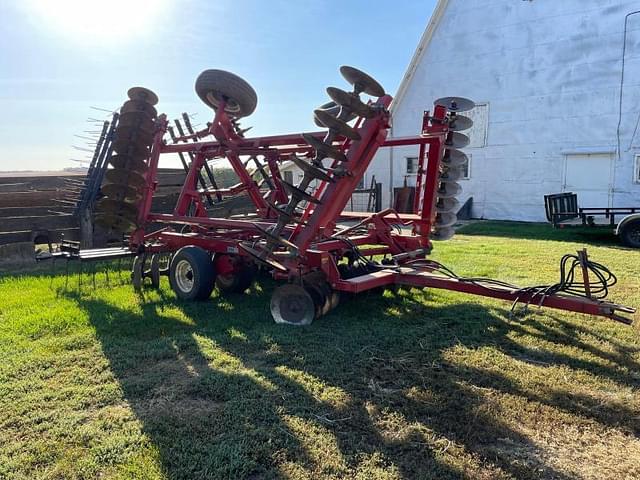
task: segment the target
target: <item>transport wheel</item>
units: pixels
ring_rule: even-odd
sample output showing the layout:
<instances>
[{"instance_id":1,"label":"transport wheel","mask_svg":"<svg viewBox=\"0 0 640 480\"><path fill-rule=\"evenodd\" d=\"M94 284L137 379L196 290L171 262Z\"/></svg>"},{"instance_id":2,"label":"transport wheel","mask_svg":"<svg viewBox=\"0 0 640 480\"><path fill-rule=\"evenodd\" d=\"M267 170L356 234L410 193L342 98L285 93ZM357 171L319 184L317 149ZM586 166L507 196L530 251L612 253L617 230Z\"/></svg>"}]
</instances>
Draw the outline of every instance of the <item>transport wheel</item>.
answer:
<instances>
[{"instance_id":1,"label":"transport wheel","mask_svg":"<svg viewBox=\"0 0 640 480\"><path fill-rule=\"evenodd\" d=\"M180 249L173 257L171 261L169 273L169 278L171 286L178 297L183 300L203 300L209 298L213 290L215 279L215 272L211 258L209 253L200 247L192 246L188 246Z\"/></svg>"},{"instance_id":2,"label":"transport wheel","mask_svg":"<svg viewBox=\"0 0 640 480\"><path fill-rule=\"evenodd\" d=\"M242 293L248 289L255 280L257 269L255 265L246 263L240 258L236 256L226 255L216 255L214 258L214 264L216 272L216 280L215 285L221 293Z\"/></svg>"},{"instance_id":3,"label":"transport wheel","mask_svg":"<svg viewBox=\"0 0 640 480\"><path fill-rule=\"evenodd\" d=\"M133 286L136 291L140 291L142 288L143 279L144 261L145 260L144 255L139 255L135 257L132 266L131 277Z\"/></svg>"},{"instance_id":4,"label":"transport wheel","mask_svg":"<svg viewBox=\"0 0 640 480\"><path fill-rule=\"evenodd\" d=\"M198 77L195 84L195 89L197 94L204 103L215 110L223 99L226 103L225 112L237 118L250 115L255 109L257 105L257 95L254 89L244 80L235 74L222 70L210 69L202 72Z\"/></svg>"},{"instance_id":5,"label":"transport wheel","mask_svg":"<svg viewBox=\"0 0 640 480\"><path fill-rule=\"evenodd\" d=\"M160 287L160 254L153 254L151 258L150 265L149 278L151 279L151 283L152 287L156 289Z\"/></svg>"},{"instance_id":6,"label":"transport wheel","mask_svg":"<svg viewBox=\"0 0 640 480\"><path fill-rule=\"evenodd\" d=\"M627 246L634 248L640 248L640 219L635 219L637 220L632 220L623 225L623 226L619 233L622 243Z\"/></svg>"},{"instance_id":7,"label":"transport wheel","mask_svg":"<svg viewBox=\"0 0 640 480\"><path fill-rule=\"evenodd\" d=\"M276 323L283 324L304 326L312 323L316 315L316 305L312 296L309 291L300 285L292 284L287 284L279 287L275 290L272 296L270 306L271 313L273 318Z\"/></svg>"}]
</instances>

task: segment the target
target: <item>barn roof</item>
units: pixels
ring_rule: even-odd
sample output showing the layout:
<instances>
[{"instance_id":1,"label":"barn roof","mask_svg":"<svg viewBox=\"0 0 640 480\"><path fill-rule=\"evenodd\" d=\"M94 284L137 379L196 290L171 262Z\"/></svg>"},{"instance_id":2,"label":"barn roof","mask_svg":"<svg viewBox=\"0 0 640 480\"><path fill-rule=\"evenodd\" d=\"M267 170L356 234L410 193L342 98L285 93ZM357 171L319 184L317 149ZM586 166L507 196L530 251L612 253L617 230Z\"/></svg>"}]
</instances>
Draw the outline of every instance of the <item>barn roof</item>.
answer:
<instances>
[{"instance_id":1,"label":"barn roof","mask_svg":"<svg viewBox=\"0 0 640 480\"><path fill-rule=\"evenodd\" d=\"M418 65L432 38L442 18L450 0L439 0L424 31L422 36L401 82L391 107L392 112L397 109L401 102Z\"/></svg>"}]
</instances>

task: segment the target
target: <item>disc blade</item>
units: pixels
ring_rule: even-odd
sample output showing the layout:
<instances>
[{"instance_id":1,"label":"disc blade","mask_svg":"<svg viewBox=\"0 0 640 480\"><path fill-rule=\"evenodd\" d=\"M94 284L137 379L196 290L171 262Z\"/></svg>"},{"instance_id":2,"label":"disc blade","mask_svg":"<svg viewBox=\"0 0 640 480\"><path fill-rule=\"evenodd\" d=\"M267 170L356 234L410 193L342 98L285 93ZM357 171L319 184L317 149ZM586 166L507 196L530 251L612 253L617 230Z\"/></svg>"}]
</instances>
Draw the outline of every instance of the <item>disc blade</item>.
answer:
<instances>
[{"instance_id":1,"label":"disc blade","mask_svg":"<svg viewBox=\"0 0 640 480\"><path fill-rule=\"evenodd\" d=\"M134 187L141 187L145 185L146 181L144 177L138 173L122 169L110 169L106 171L105 176L106 180L111 183L121 184L125 184Z\"/></svg>"},{"instance_id":2,"label":"disc blade","mask_svg":"<svg viewBox=\"0 0 640 480\"><path fill-rule=\"evenodd\" d=\"M142 197L142 193L137 188L124 184L109 183L101 186L101 191L108 199L114 200L135 203Z\"/></svg>"},{"instance_id":3,"label":"disc blade","mask_svg":"<svg viewBox=\"0 0 640 480\"><path fill-rule=\"evenodd\" d=\"M128 141L143 144L146 146L150 146L153 142L153 135L150 133L132 126L119 126L116 130L116 141Z\"/></svg>"},{"instance_id":4,"label":"disc blade","mask_svg":"<svg viewBox=\"0 0 640 480\"><path fill-rule=\"evenodd\" d=\"M305 225L306 223L302 221L297 217L295 212L291 214L287 213L284 208L274 203L267 199L266 202L270 208L271 208L277 213L280 218L284 218L287 223L292 223Z\"/></svg>"},{"instance_id":5,"label":"disc blade","mask_svg":"<svg viewBox=\"0 0 640 480\"><path fill-rule=\"evenodd\" d=\"M130 156L137 158L144 159L148 158L150 152L147 144L140 142L132 141L126 138L119 138L114 140L112 144L115 151L119 154Z\"/></svg>"},{"instance_id":6,"label":"disc blade","mask_svg":"<svg viewBox=\"0 0 640 480\"><path fill-rule=\"evenodd\" d=\"M465 171L460 168L446 168L440 173L439 177L440 181L455 181L459 180L463 178Z\"/></svg>"},{"instance_id":7,"label":"disc blade","mask_svg":"<svg viewBox=\"0 0 640 480\"><path fill-rule=\"evenodd\" d=\"M120 115L118 122L118 128L125 127L134 127L136 128L152 134L155 132L155 121L150 117L146 114L141 112L128 112Z\"/></svg>"},{"instance_id":8,"label":"disc blade","mask_svg":"<svg viewBox=\"0 0 640 480\"><path fill-rule=\"evenodd\" d=\"M114 155L109 159L109 163L116 169L122 169L130 171L134 171L142 174L146 173L148 168L146 163L141 159L123 155Z\"/></svg>"},{"instance_id":9,"label":"disc blade","mask_svg":"<svg viewBox=\"0 0 640 480\"><path fill-rule=\"evenodd\" d=\"M126 217L118 215L98 214L94 218L95 223L105 228L110 229L116 231L127 232L133 230L137 226L135 222Z\"/></svg>"},{"instance_id":10,"label":"disc blade","mask_svg":"<svg viewBox=\"0 0 640 480\"><path fill-rule=\"evenodd\" d=\"M458 148L462 148L467 147L470 141L469 137L461 133L455 132L450 132L447 136L445 143L447 147Z\"/></svg>"},{"instance_id":11,"label":"disc blade","mask_svg":"<svg viewBox=\"0 0 640 480\"><path fill-rule=\"evenodd\" d=\"M288 183L289 182L281 181L283 187L291 197L300 200L304 200L308 202L316 204L321 204L320 200L316 198L295 186Z\"/></svg>"},{"instance_id":12,"label":"disc blade","mask_svg":"<svg viewBox=\"0 0 640 480\"><path fill-rule=\"evenodd\" d=\"M327 128L335 131L342 136L354 140L360 140L361 137L357 130L350 126L345 122L333 116L326 111L315 109L314 114L320 123Z\"/></svg>"},{"instance_id":13,"label":"disc blade","mask_svg":"<svg viewBox=\"0 0 640 480\"><path fill-rule=\"evenodd\" d=\"M143 101L153 106L157 104L159 100L156 94L152 91L146 88L142 87L131 87L127 93L128 97L132 100L136 100Z\"/></svg>"},{"instance_id":14,"label":"disc blade","mask_svg":"<svg viewBox=\"0 0 640 480\"><path fill-rule=\"evenodd\" d=\"M451 227L445 227L441 228L433 228L430 237L431 240L439 241L443 241L451 239L455 234L455 230Z\"/></svg>"},{"instance_id":15,"label":"disc blade","mask_svg":"<svg viewBox=\"0 0 640 480\"><path fill-rule=\"evenodd\" d=\"M445 154L443 158L441 163L451 168L454 168L466 165L468 161L468 158L466 154L459 150L449 148L445 150Z\"/></svg>"},{"instance_id":16,"label":"disc blade","mask_svg":"<svg viewBox=\"0 0 640 480\"><path fill-rule=\"evenodd\" d=\"M270 304L270 310L275 322L280 324L297 325L309 325L314 319L316 315L316 306L311 295L305 288L300 285L294 284L287 284L279 287L274 291Z\"/></svg>"},{"instance_id":17,"label":"disc blade","mask_svg":"<svg viewBox=\"0 0 640 480\"><path fill-rule=\"evenodd\" d=\"M457 223L457 216L453 213L438 213L435 221L434 226L439 229L447 227L451 227Z\"/></svg>"},{"instance_id":18,"label":"disc blade","mask_svg":"<svg viewBox=\"0 0 640 480\"><path fill-rule=\"evenodd\" d=\"M440 198L450 198L455 197L461 193L462 189L461 185L455 182L450 182L446 181L444 182L440 182L439 187L437 191L437 196Z\"/></svg>"},{"instance_id":19,"label":"disc blade","mask_svg":"<svg viewBox=\"0 0 640 480\"><path fill-rule=\"evenodd\" d=\"M333 183L334 182L333 178L328 175L325 171L317 167L297 156L294 154L290 156L290 160L301 170L306 174L313 178Z\"/></svg>"},{"instance_id":20,"label":"disc blade","mask_svg":"<svg viewBox=\"0 0 640 480\"><path fill-rule=\"evenodd\" d=\"M367 118L372 118L377 113L374 109L361 101L357 94L350 93L335 87L328 87L326 90L330 98L337 104L344 107L360 116Z\"/></svg>"},{"instance_id":21,"label":"disc blade","mask_svg":"<svg viewBox=\"0 0 640 480\"><path fill-rule=\"evenodd\" d=\"M340 66L340 72L347 82L354 86L354 90L358 93L363 92L374 97L382 97L385 93L384 89L377 81L367 74L351 66Z\"/></svg>"},{"instance_id":22,"label":"disc blade","mask_svg":"<svg viewBox=\"0 0 640 480\"><path fill-rule=\"evenodd\" d=\"M475 107L475 103L471 100L461 97L445 97L437 99L434 103L434 105L441 106L447 108L449 111L458 113L459 112L463 112L471 110Z\"/></svg>"},{"instance_id":23,"label":"disc blade","mask_svg":"<svg viewBox=\"0 0 640 480\"><path fill-rule=\"evenodd\" d=\"M326 144L314 136L309 134L303 133L302 136L307 143L313 148L314 148L320 157L327 157L342 162L346 162L349 160L344 153L338 148L331 145Z\"/></svg>"},{"instance_id":24,"label":"disc blade","mask_svg":"<svg viewBox=\"0 0 640 480\"><path fill-rule=\"evenodd\" d=\"M454 197L448 198L438 198L436 204L436 212L441 213L455 213L459 210L460 206L460 202Z\"/></svg>"},{"instance_id":25,"label":"disc blade","mask_svg":"<svg viewBox=\"0 0 640 480\"><path fill-rule=\"evenodd\" d=\"M135 100L127 100L123 105L120 110L121 115L128 113L140 113L145 115L151 118L157 118L157 110L151 105L143 101Z\"/></svg>"},{"instance_id":26,"label":"disc blade","mask_svg":"<svg viewBox=\"0 0 640 480\"><path fill-rule=\"evenodd\" d=\"M138 212L136 206L131 203L114 200L107 198L102 198L96 205L95 212L100 214L113 215L118 215L133 221L137 219Z\"/></svg>"},{"instance_id":27,"label":"disc blade","mask_svg":"<svg viewBox=\"0 0 640 480\"><path fill-rule=\"evenodd\" d=\"M449 131L462 131L470 129L473 125L473 121L468 117L461 115L455 115L450 118L449 127Z\"/></svg>"}]
</instances>

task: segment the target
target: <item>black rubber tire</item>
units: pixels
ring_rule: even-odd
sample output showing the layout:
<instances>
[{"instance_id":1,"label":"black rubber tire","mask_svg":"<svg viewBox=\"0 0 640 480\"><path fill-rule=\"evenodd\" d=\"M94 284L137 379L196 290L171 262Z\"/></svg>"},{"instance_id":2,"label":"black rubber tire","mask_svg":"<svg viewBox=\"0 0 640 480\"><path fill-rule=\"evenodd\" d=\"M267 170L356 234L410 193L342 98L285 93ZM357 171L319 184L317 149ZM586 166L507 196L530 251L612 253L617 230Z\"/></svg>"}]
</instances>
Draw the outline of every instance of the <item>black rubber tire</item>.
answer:
<instances>
[{"instance_id":1,"label":"black rubber tire","mask_svg":"<svg viewBox=\"0 0 640 480\"><path fill-rule=\"evenodd\" d=\"M633 248L640 248L640 219L634 219L624 224L620 230L619 235L622 243L627 246Z\"/></svg>"},{"instance_id":2,"label":"black rubber tire","mask_svg":"<svg viewBox=\"0 0 640 480\"><path fill-rule=\"evenodd\" d=\"M204 300L210 297L214 287L215 281L215 272L212 260L210 254L202 248L194 246L187 246L180 249L172 258L169 271L169 278L171 287L179 299L191 301ZM191 287L185 287L184 282L176 277L184 273L183 269L191 270L183 276L191 282Z\"/></svg>"},{"instance_id":3,"label":"black rubber tire","mask_svg":"<svg viewBox=\"0 0 640 480\"><path fill-rule=\"evenodd\" d=\"M215 110L218 106L220 100L224 99L227 103L225 110L228 114L236 118L244 117L253 113L257 105L257 94L250 84L235 74L222 70L210 69L202 72L196 80L195 87L196 92L202 101L207 105Z\"/></svg>"},{"instance_id":4,"label":"black rubber tire","mask_svg":"<svg viewBox=\"0 0 640 480\"><path fill-rule=\"evenodd\" d=\"M256 278L257 270L254 265L243 265L234 273L226 275L216 275L216 286L220 292L224 294L243 293L252 285Z\"/></svg>"},{"instance_id":5,"label":"black rubber tire","mask_svg":"<svg viewBox=\"0 0 640 480\"><path fill-rule=\"evenodd\" d=\"M144 266L145 260L144 255L137 255L134 260L132 265L131 278L133 286L136 291L141 291L144 277Z\"/></svg>"},{"instance_id":6,"label":"black rubber tire","mask_svg":"<svg viewBox=\"0 0 640 480\"><path fill-rule=\"evenodd\" d=\"M160 254L153 254L150 261L150 266L149 277L151 281L151 286L157 290L160 286Z\"/></svg>"}]
</instances>

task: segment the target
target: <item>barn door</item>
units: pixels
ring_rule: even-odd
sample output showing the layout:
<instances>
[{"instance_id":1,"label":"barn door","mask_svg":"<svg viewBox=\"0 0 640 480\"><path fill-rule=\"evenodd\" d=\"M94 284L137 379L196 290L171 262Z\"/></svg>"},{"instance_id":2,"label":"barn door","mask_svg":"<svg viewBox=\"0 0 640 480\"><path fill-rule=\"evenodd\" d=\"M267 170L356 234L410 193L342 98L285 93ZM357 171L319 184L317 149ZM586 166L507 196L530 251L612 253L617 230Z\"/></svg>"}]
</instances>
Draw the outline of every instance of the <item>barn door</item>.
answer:
<instances>
[{"instance_id":1,"label":"barn door","mask_svg":"<svg viewBox=\"0 0 640 480\"><path fill-rule=\"evenodd\" d=\"M578 203L579 207L598 207L602 208L610 206L611 194L612 154L572 154L566 155L565 173L564 186L563 191L576 193L578 197Z\"/></svg>"}]
</instances>

